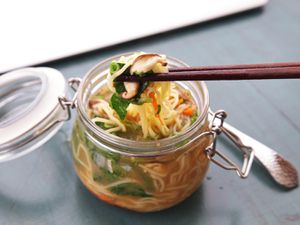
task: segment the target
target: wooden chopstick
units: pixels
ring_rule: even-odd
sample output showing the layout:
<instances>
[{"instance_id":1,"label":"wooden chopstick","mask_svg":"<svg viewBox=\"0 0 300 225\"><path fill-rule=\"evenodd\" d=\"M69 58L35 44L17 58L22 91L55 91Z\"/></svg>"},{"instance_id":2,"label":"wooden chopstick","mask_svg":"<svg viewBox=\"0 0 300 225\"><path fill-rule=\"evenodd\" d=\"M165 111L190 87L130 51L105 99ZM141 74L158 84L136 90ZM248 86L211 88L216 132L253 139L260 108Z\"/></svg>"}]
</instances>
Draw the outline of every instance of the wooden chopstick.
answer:
<instances>
[{"instance_id":1,"label":"wooden chopstick","mask_svg":"<svg viewBox=\"0 0 300 225\"><path fill-rule=\"evenodd\" d=\"M143 82L148 81L156 81L197 80L241 80L264 79L293 79L300 78L300 62L291 62L289 63L281 63L259 64L233 65L219 66L197 67L176 68L172 69L167 73L161 73L143 77L135 76L122 75L116 78L116 81L139 81Z\"/></svg>"},{"instance_id":2,"label":"wooden chopstick","mask_svg":"<svg viewBox=\"0 0 300 225\"><path fill-rule=\"evenodd\" d=\"M300 62L282 62L278 63L274 63L254 64L250 64L230 65L223 65L213 66L193 67L186 67L172 68L168 71L172 72L175 71L177 72L182 71L191 71L210 70L214 70L233 69L247 69L266 68L270 68L289 67L296 67L300 66Z\"/></svg>"}]
</instances>

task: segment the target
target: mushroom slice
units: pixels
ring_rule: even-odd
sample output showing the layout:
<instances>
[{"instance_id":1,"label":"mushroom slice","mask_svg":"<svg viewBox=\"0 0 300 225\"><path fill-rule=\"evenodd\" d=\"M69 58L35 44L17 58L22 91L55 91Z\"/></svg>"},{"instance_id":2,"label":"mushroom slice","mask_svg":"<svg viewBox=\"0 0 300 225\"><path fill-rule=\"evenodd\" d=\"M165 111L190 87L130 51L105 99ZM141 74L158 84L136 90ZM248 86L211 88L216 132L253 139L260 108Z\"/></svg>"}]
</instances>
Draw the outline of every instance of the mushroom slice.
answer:
<instances>
[{"instance_id":1,"label":"mushroom slice","mask_svg":"<svg viewBox=\"0 0 300 225\"><path fill-rule=\"evenodd\" d=\"M130 99L137 95L139 88L139 83L137 82L124 82L124 87L125 85L126 92L123 92L121 95L122 98L125 99Z\"/></svg>"},{"instance_id":2,"label":"mushroom slice","mask_svg":"<svg viewBox=\"0 0 300 225\"><path fill-rule=\"evenodd\" d=\"M130 73L131 75L135 74L146 73L152 70L152 69L157 63L161 63L164 66L168 65L167 64L166 60L161 56L158 54L151 53L147 54L143 54L137 57L134 61L132 65L131 64Z\"/></svg>"}]
</instances>

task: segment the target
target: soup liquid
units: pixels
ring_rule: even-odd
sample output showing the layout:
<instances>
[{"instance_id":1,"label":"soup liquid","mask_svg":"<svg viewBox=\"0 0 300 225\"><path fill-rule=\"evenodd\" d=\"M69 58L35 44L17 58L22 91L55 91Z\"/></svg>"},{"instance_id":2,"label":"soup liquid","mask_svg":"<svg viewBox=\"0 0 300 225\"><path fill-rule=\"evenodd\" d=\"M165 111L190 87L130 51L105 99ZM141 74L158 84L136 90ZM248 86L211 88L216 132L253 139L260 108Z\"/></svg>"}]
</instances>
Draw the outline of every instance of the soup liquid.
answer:
<instances>
[{"instance_id":1,"label":"soup liquid","mask_svg":"<svg viewBox=\"0 0 300 225\"><path fill-rule=\"evenodd\" d=\"M80 120L77 120L74 126L72 134L72 146L76 172L83 183L95 196L104 201L117 206L140 212L146 212L157 211L168 208L182 201L192 194L199 186L203 180L208 168L208 160L204 151L210 142L210 138L206 136L197 140L191 144L186 144L187 140L181 143L184 147L178 151L172 152L164 155L152 157L132 157L111 152L100 148L93 143L86 134ZM202 127L199 133L208 130L208 121Z\"/></svg>"}]
</instances>

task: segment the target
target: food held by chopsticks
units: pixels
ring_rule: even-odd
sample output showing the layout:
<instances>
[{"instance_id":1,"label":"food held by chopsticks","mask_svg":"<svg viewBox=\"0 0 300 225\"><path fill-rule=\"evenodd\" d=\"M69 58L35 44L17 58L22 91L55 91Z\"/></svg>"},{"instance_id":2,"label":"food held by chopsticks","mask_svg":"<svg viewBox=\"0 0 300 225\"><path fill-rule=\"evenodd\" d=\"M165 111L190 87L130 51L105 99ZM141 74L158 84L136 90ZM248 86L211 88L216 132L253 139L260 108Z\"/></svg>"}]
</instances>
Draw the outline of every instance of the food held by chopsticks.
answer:
<instances>
[{"instance_id":1,"label":"food held by chopsticks","mask_svg":"<svg viewBox=\"0 0 300 225\"><path fill-rule=\"evenodd\" d=\"M158 139L173 136L184 131L193 124L197 117L197 108L193 99L188 90L185 90L174 82L116 82L115 80L124 74L135 77L151 76L157 73L168 73L166 57L161 55L154 54L137 53L126 57L122 57L117 61L111 62L109 71L107 77L107 87L103 87L90 101L90 116L93 121L108 132L124 137L136 140L147 139Z\"/></svg>"},{"instance_id":2,"label":"food held by chopsticks","mask_svg":"<svg viewBox=\"0 0 300 225\"><path fill-rule=\"evenodd\" d=\"M155 54L135 53L135 54L123 56L111 62L109 68L100 75L106 76L106 82L101 83L89 98L86 110L89 121L98 132L100 137L105 137L100 147L87 139L81 128L79 119L73 133L73 145L76 170L82 181L97 197L112 204L142 212L156 211L170 207L182 201L193 193L203 180L207 170L209 160L204 150L210 141L209 137L194 139L196 135L209 129L208 108L201 99L206 100L206 95L201 96L201 90L207 88L200 83L194 86L185 86L177 82L117 82L116 78L125 74L133 76L144 76L168 72L168 65L165 56ZM112 139L110 147L113 151L104 148L107 139ZM120 143L126 143L125 148L114 147ZM193 139L193 146L187 144ZM124 155L122 150L130 153Z\"/></svg>"},{"instance_id":3,"label":"food held by chopsticks","mask_svg":"<svg viewBox=\"0 0 300 225\"><path fill-rule=\"evenodd\" d=\"M169 72L161 73L157 73L150 76L137 76L123 75L117 78L116 81L165 81L188 80L241 80L264 79L293 79L300 78L300 62L286 62L282 63L253 64L237 65L214 66L202 67L191 67L170 69Z\"/></svg>"}]
</instances>

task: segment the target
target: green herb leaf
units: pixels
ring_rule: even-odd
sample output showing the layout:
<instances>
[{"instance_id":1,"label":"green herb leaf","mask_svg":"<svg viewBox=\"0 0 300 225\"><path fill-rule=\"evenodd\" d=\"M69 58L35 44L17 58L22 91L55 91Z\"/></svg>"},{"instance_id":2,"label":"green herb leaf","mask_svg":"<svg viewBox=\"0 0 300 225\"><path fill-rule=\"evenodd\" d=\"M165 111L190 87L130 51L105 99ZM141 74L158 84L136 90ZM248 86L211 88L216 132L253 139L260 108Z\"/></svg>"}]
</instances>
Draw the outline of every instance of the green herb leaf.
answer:
<instances>
[{"instance_id":1,"label":"green herb leaf","mask_svg":"<svg viewBox=\"0 0 300 225\"><path fill-rule=\"evenodd\" d=\"M110 104L111 108L113 108L117 113L121 120L124 120L126 116L127 112L127 108L130 103L130 101L122 98L116 94L113 94L110 100Z\"/></svg>"},{"instance_id":2,"label":"green herb leaf","mask_svg":"<svg viewBox=\"0 0 300 225\"><path fill-rule=\"evenodd\" d=\"M114 186L110 188L111 192L112 192L118 195L126 195L138 197L151 197L153 196L147 193L146 193L142 186L139 185L134 183L125 183L121 184Z\"/></svg>"},{"instance_id":3,"label":"green herb leaf","mask_svg":"<svg viewBox=\"0 0 300 225\"><path fill-rule=\"evenodd\" d=\"M101 163L106 162L107 164L108 162L110 163L110 167L109 167L104 163L104 165L103 166L99 166L98 169L94 174L93 178L94 180L99 182L102 184L107 184L120 179L122 177L126 176L127 172L126 170L125 170L121 167L119 162L113 161L108 161L110 160L105 161L101 160ZM98 166L97 161L96 157L97 158L98 156L98 160L102 157L98 155L96 155L100 153L96 153L94 154L93 155L93 160ZM110 170L109 171L106 167L110 168Z\"/></svg>"},{"instance_id":4,"label":"green herb leaf","mask_svg":"<svg viewBox=\"0 0 300 225\"><path fill-rule=\"evenodd\" d=\"M193 124L197 119L198 117L197 113L194 113L191 119L191 123Z\"/></svg>"},{"instance_id":5,"label":"green herb leaf","mask_svg":"<svg viewBox=\"0 0 300 225\"><path fill-rule=\"evenodd\" d=\"M114 82L114 86L117 93L120 94L127 91L126 90L126 89L123 82Z\"/></svg>"},{"instance_id":6,"label":"green herb leaf","mask_svg":"<svg viewBox=\"0 0 300 225\"><path fill-rule=\"evenodd\" d=\"M106 124L102 122L95 122L96 125L105 130L112 128L114 126Z\"/></svg>"},{"instance_id":7,"label":"green herb leaf","mask_svg":"<svg viewBox=\"0 0 300 225\"><path fill-rule=\"evenodd\" d=\"M105 96L98 94L94 96L97 100L98 99L103 100L105 98L103 97Z\"/></svg>"},{"instance_id":8,"label":"green herb leaf","mask_svg":"<svg viewBox=\"0 0 300 225\"><path fill-rule=\"evenodd\" d=\"M139 76L141 77L151 75L155 73L151 70L145 73L141 71L138 71L134 72L133 76L134 75Z\"/></svg>"},{"instance_id":9,"label":"green herb leaf","mask_svg":"<svg viewBox=\"0 0 300 225\"><path fill-rule=\"evenodd\" d=\"M161 105L159 103L158 108L156 114L158 115L160 113L161 109Z\"/></svg>"},{"instance_id":10,"label":"green herb leaf","mask_svg":"<svg viewBox=\"0 0 300 225\"><path fill-rule=\"evenodd\" d=\"M103 168L99 168L99 169L95 175L93 177L94 181L97 181L103 184L104 183L108 183L118 180L120 178L120 174L114 173L114 172L112 173L109 171Z\"/></svg>"},{"instance_id":11,"label":"green herb leaf","mask_svg":"<svg viewBox=\"0 0 300 225\"><path fill-rule=\"evenodd\" d=\"M84 145L89 151L93 160L94 160L95 154L95 153L99 153L100 154L107 159L110 159L117 164L119 161L121 157L120 154L108 151L100 148L95 145L89 138L85 133L85 129L81 127L80 123L77 120L75 123L74 135L76 133L79 140L76 141L81 142L84 144Z\"/></svg>"},{"instance_id":12,"label":"green herb leaf","mask_svg":"<svg viewBox=\"0 0 300 225\"><path fill-rule=\"evenodd\" d=\"M110 65L110 74L112 75L119 70L125 65L124 63L120 63L115 61L112 61Z\"/></svg>"},{"instance_id":13,"label":"green herb leaf","mask_svg":"<svg viewBox=\"0 0 300 225\"><path fill-rule=\"evenodd\" d=\"M132 97L131 102L132 104L141 105L145 103L148 103L152 101L150 98L142 98L140 97L143 92L145 91L148 86L149 86L150 82L140 82L139 87L139 89L137 94L133 99Z\"/></svg>"},{"instance_id":14,"label":"green herb leaf","mask_svg":"<svg viewBox=\"0 0 300 225\"><path fill-rule=\"evenodd\" d=\"M117 163L121 158L120 154L103 150L97 147L91 142L87 139L86 141L86 145L90 151L92 160L96 162L97 154L99 154L105 158L108 159L112 160L112 161Z\"/></svg>"}]
</instances>

